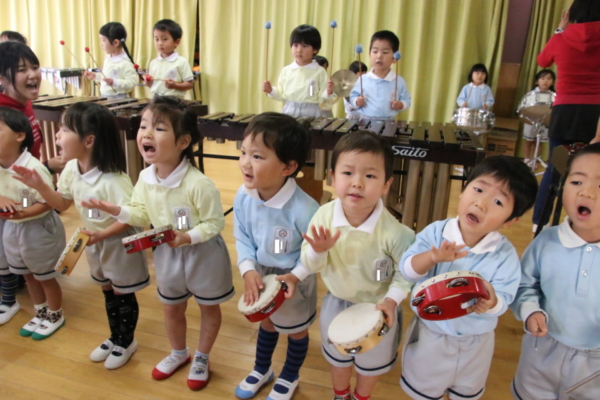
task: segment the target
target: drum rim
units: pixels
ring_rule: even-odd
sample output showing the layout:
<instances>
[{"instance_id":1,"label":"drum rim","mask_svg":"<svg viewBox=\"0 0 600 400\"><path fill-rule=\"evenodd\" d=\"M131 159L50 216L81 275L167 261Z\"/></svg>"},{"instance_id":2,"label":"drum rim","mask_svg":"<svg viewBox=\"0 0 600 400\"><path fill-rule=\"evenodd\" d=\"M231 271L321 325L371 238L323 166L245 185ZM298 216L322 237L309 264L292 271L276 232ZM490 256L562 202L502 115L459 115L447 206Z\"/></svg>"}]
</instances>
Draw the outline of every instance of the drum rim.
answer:
<instances>
[{"instance_id":1,"label":"drum rim","mask_svg":"<svg viewBox=\"0 0 600 400\"><path fill-rule=\"evenodd\" d=\"M238 310L244 315L251 315L256 313L268 306L279 293L282 287L282 283L276 280L276 274L270 274L266 275L262 278L263 282L270 277L271 277L276 281L275 288L272 293L268 295L263 299L263 304L262 302L259 308L258 304L261 299L259 294L259 300L258 300L252 305L250 309L246 310L241 310L240 306L245 304L243 300L244 299L243 294L238 302Z\"/></svg>"},{"instance_id":2,"label":"drum rim","mask_svg":"<svg viewBox=\"0 0 600 400\"><path fill-rule=\"evenodd\" d=\"M171 230L173 230L173 226L169 224L169 225L164 226L136 234L126 237L122 239L122 243L125 244L156 234L164 232Z\"/></svg>"},{"instance_id":3,"label":"drum rim","mask_svg":"<svg viewBox=\"0 0 600 400\"><path fill-rule=\"evenodd\" d=\"M376 324L372 327L364 334L360 335L358 338L348 341L343 342L338 340L333 340L330 330L332 325L335 318L332 321L328 329L328 337L331 342L336 346L344 348L352 348L366 340L379 332L385 322L385 319L382 310L376 310L379 314ZM343 312L350 309L355 306L359 305L368 304L374 307L377 305L373 303L358 303L342 311Z\"/></svg>"},{"instance_id":4,"label":"drum rim","mask_svg":"<svg viewBox=\"0 0 600 400\"><path fill-rule=\"evenodd\" d=\"M430 286L451 280L460 277L470 277L475 278L484 279L482 275L475 271L465 270L458 271L451 271L441 274L439 274L420 283L416 285L413 290L413 298L420 292Z\"/></svg>"}]
</instances>

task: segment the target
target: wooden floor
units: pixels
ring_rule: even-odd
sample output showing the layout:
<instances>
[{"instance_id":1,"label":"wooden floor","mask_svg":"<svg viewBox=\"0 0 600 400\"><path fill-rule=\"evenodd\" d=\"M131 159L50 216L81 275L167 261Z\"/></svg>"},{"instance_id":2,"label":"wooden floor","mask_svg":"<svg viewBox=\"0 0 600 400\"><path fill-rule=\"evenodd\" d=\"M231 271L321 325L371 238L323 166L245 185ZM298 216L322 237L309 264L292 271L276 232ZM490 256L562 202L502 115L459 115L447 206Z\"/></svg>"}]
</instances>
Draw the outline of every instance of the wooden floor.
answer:
<instances>
[{"instance_id":1,"label":"wooden floor","mask_svg":"<svg viewBox=\"0 0 600 400\"><path fill-rule=\"evenodd\" d=\"M84 400L107 399L234 399L235 386L252 370L258 324L248 322L237 310L237 302L243 291L243 280L234 266L234 284L237 291L235 298L223 305L223 324L211 356L211 380L208 386L200 392L193 392L186 387L188 369L184 368L169 379L159 382L151 380L151 370L170 350L164 327L162 306L157 297L155 284L139 292L140 315L136 335L139 348L127 365L115 371L107 371L102 364L89 361L89 353L110 335L100 287L92 283L84 256L71 276L59 278L63 291L66 326L49 339L39 342L18 336L19 328L33 316L33 307L26 290L19 291L18 298L22 308L8 324L0 327L0 399L79 399ZM510 311L500 318L496 334L496 349L484 399L503 400L510 398L509 384L516 370L520 349L522 324L516 321ZM318 322L311 327L309 354L301 371L300 384L295 395L294 400L331 399L332 395L328 365L321 354ZM220 190L224 210L231 207L236 191L243 182L236 162L223 160L206 160L206 175L214 180ZM399 387L400 363L392 371L381 377L372 398L394 400L409 399ZM530 213L505 233L521 254L531 239ZM199 336L199 309L191 300L188 309L188 346L194 350ZM234 263L237 257L233 232L233 214L228 214L223 234ZM238 155L233 143L219 145L208 141L205 145L205 153ZM81 225L78 215L72 208L61 215L69 238L76 227ZM274 356L274 369L278 374L285 359L287 339L283 334ZM454 184L449 215L454 215L460 186ZM414 314L404 301L404 329ZM327 291L319 278L319 303ZM270 386L257 394L256 399L266 399Z\"/></svg>"}]
</instances>

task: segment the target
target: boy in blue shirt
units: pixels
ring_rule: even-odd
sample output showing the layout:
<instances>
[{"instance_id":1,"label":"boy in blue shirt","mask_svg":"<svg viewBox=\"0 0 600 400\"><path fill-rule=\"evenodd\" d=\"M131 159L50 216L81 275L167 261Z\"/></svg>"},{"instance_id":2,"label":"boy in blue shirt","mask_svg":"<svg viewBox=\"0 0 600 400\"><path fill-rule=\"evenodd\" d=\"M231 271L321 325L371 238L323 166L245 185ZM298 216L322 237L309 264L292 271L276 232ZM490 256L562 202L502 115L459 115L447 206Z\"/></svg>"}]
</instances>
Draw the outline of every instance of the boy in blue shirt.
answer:
<instances>
[{"instance_id":1,"label":"boy in blue shirt","mask_svg":"<svg viewBox=\"0 0 600 400\"><path fill-rule=\"evenodd\" d=\"M483 394L494 350L494 332L499 316L505 312L516 294L520 280L520 262L516 251L511 243L496 230L510 226L533 205L537 191L537 181L527 166L515 157L495 156L486 159L474 168L460 197L458 208L458 217L432 223L418 234L415 242L402 258L400 268L405 278L418 284L437 275L453 271L474 271L480 274L489 293L489 300L481 298L468 310L475 312L458 318L439 321L423 320L415 316L408 329L404 346L401 385L405 392L415 400L442 399L446 393L450 399L479 399Z\"/></svg>"},{"instance_id":2,"label":"boy in blue shirt","mask_svg":"<svg viewBox=\"0 0 600 400\"><path fill-rule=\"evenodd\" d=\"M373 119L394 120L399 111L408 109L411 104L411 98L404 79L396 74L390 67L396 63L393 56L399 48L399 39L393 32L385 30L376 32L371 39L369 56L372 64L372 69L362 76L362 95L360 77L350 94L350 102L360 116Z\"/></svg>"},{"instance_id":3,"label":"boy in blue shirt","mask_svg":"<svg viewBox=\"0 0 600 400\"><path fill-rule=\"evenodd\" d=\"M287 358L282 371L267 399L272 400L289 400L298 384L299 372L308 351L308 327L314 322L316 314L316 278L301 264L300 255L303 233L307 231L310 220L320 206L297 185L294 178L305 164L310 144L309 131L292 117L284 114L268 112L255 117L246 130L242 144L239 165L244 177L244 183L238 191L234 203L234 231L240 272L245 282L244 298L247 305L253 304L259 298L259 289L263 288L262 276L273 274L278 275L276 280L285 281L288 287L285 301L275 313L261 322L258 334L255 368L236 388L236 396L242 399L252 398L260 388L274 378L271 360L280 333L288 334Z\"/></svg>"},{"instance_id":4,"label":"boy in blue shirt","mask_svg":"<svg viewBox=\"0 0 600 400\"><path fill-rule=\"evenodd\" d=\"M600 313L597 308L600 303L600 206L600 142L586 147L575 155L571 162L563 191L563 205L568 216L562 224L543 230L525 251L522 260L522 278L515 300L511 307L517 319L524 321L527 334L523 338L521 355L516 375L511 388L515 399L555 399L566 400L572 398L580 400L600 399L600 378L590 381L568 394L564 392L600 370Z\"/></svg>"}]
</instances>

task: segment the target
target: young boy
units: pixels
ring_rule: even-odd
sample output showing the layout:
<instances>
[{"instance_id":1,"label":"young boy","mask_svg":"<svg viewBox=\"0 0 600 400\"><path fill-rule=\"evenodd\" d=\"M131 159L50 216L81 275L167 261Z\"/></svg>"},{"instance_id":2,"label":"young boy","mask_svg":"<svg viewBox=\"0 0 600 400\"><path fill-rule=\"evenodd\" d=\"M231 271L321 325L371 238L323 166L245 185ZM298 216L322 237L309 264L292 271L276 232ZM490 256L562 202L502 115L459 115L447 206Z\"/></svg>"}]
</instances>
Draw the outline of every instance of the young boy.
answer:
<instances>
[{"instance_id":1,"label":"young boy","mask_svg":"<svg viewBox=\"0 0 600 400\"><path fill-rule=\"evenodd\" d=\"M440 321L423 320L415 316L407 331L404 346L401 385L405 392L415 400L442 399L446 393L450 399L479 399L483 394L494 350L494 332L499 316L505 312L515 296L520 279L520 265L517 253L512 244L496 230L509 227L533 205L537 190L537 181L527 166L515 157L495 156L486 159L474 168L460 197L458 208L458 217L432 223L419 233L415 242L402 258L400 266L403 276L409 280L418 283L447 272L465 270L476 271L485 279L484 283L489 293L489 300L480 298L470 310L476 312L458 318Z\"/></svg>"},{"instance_id":2,"label":"young boy","mask_svg":"<svg viewBox=\"0 0 600 400\"><path fill-rule=\"evenodd\" d=\"M356 108L354 108L350 102L350 97L344 97L344 106L346 114L346 119L356 119L361 116L356 112ZM355 61L350 64L349 69L352 72L359 78L367 72L367 67L363 62Z\"/></svg>"},{"instance_id":3,"label":"young boy","mask_svg":"<svg viewBox=\"0 0 600 400\"><path fill-rule=\"evenodd\" d=\"M561 225L544 229L523 254L521 283L515 300L511 307L517 319L524 321L527 334L523 338L521 355L516 375L512 385L514 399L566 399L591 400L600 398L600 378L596 378L567 394L566 390L577 385L600 370L600 313L598 309L600 302L600 293L597 289L600 285L600 143L588 146L575 155L571 162L563 193L563 205L568 216Z\"/></svg>"},{"instance_id":4,"label":"young boy","mask_svg":"<svg viewBox=\"0 0 600 400\"><path fill-rule=\"evenodd\" d=\"M402 316L399 304L410 292L410 285L393 266L398 264L402 255L414 240L414 232L400 223L384 208L381 197L387 193L392 182L393 155L389 144L381 137L367 131L356 131L341 137L333 151L331 176L338 199L321 207L311 220L311 236L304 235L305 241L302 246L302 263L310 272L320 272L329 292L322 302L320 320L322 351L331 368L335 400L369 399L379 376L391 370L396 360L402 324ZM334 345L328 342L328 328L332 321L339 313L355 304L364 302L377 303L376 309L382 310L390 330L378 345L367 352L352 357L339 352ZM357 384L352 398L350 392L350 382L353 364L358 374Z\"/></svg>"},{"instance_id":5,"label":"young boy","mask_svg":"<svg viewBox=\"0 0 600 400\"><path fill-rule=\"evenodd\" d=\"M244 299L249 306L259 298L259 289L263 288L262 276L276 274L278 280L287 282L288 288L285 301L275 313L261 322L258 334L255 368L236 388L236 396L242 399L252 398L260 388L275 377L270 362L281 332L288 335L287 358L281 373L268 397L271 400L289 400L298 384L299 372L308 351L308 327L314 322L316 314L316 278L299 262L302 239L302 233L307 231L310 219L320 206L297 185L294 178L306 162L310 140L309 131L292 117L284 114L268 112L255 117L246 130L242 144L239 165L244 177L244 183L237 193L234 204L234 231L237 242L238 266L245 283Z\"/></svg>"},{"instance_id":6,"label":"young boy","mask_svg":"<svg viewBox=\"0 0 600 400\"><path fill-rule=\"evenodd\" d=\"M192 89L194 77L188 61L182 57L175 51L181 41L182 33L182 29L176 22L169 19L164 19L159 21L154 25L153 34L155 47L160 56L150 62L149 75L146 76L146 85L151 88L152 95L169 95L183 98L185 95L185 91Z\"/></svg>"},{"instance_id":7,"label":"young boy","mask_svg":"<svg viewBox=\"0 0 600 400\"><path fill-rule=\"evenodd\" d=\"M406 86L406 82L391 69L392 64L398 62L393 58L394 54L399 48L399 38L392 32L384 30L376 32L371 38L370 51L370 57L372 69L362 77L362 96L361 92L361 84L358 80L350 94L350 101L361 117L367 117L373 119L394 120L399 111L409 109L411 102L411 98Z\"/></svg>"}]
</instances>

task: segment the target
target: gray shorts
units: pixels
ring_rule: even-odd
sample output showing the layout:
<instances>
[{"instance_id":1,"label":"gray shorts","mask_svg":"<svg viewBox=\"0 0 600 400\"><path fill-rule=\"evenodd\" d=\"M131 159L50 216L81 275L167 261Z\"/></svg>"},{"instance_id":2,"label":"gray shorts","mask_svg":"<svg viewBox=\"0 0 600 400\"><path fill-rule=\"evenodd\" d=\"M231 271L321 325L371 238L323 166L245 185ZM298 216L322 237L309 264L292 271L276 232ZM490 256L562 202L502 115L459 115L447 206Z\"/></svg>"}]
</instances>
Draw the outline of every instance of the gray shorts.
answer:
<instances>
[{"instance_id":1,"label":"gray shorts","mask_svg":"<svg viewBox=\"0 0 600 400\"><path fill-rule=\"evenodd\" d=\"M548 335L537 338L537 352L536 349L536 338L527 333L523 338L520 358L516 374L511 388L514 399L529 400L547 399L566 400L572 399L583 400L600 400L600 377L589 382L567 395L565 391L570 387L576 384L600 370L600 349L588 350L579 350L565 345Z\"/></svg>"},{"instance_id":2,"label":"gray shorts","mask_svg":"<svg viewBox=\"0 0 600 400\"><path fill-rule=\"evenodd\" d=\"M188 246L184 246L172 249L166 243L158 246L154 252L154 261L156 282L160 300L165 304L174 305L187 301L193 295L197 303L203 305L215 305L225 302L234 296L235 292L232 280L232 269L229 254L224 241L220 234L205 242Z\"/></svg>"},{"instance_id":3,"label":"gray shorts","mask_svg":"<svg viewBox=\"0 0 600 400\"><path fill-rule=\"evenodd\" d=\"M331 323L338 314L355 304L351 302L340 299L328 293L322 301L320 316L320 324L322 347L322 352L328 362L332 365L339 368L346 368L354 365L356 372L365 376L378 376L386 373L392 369L397 359L398 349L400 342L402 322L402 314L401 307L397 307L397 315L394 324L378 345L367 352L354 356L350 356L346 354L341 354L333 344L329 343L328 330Z\"/></svg>"},{"instance_id":4,"label":"gray shorts","mask_svg":"<svg viewBox=\"0 0 600 400\"><path fill-rule=\"evenodd\" d=\"M482 398L494 351L494 331L479 335L463 336L459 337L446 335L431 331L416 315L411 322L407 330L403 347L401 386L406 393L412 398L421 400L442 399L446 392L450 399L476 400Z\"/></svg>"},{"instance_id":5,"label":"gray shorts","mask_svg":"<svg viewBox=\"0 0 600 400\"><path fill-rule=\"evenodd\" d=\"M3 235L4 249L8 263L10 272L21 275L33 273L34 277L40 281L52 279L59 275L54 269L58 260L66 246L65 230L61 221L53 210L43 217L19 223L8 221L4 223Z\"/></svg>"},{"instance_id":6,"label":"gray shorts","mask_svg":"<svg viewBox=\"0 0 600 400\"><path fill-rule=\"evenodd\" d=\"M135 234L141 232L140 228L131 227L126 231L113 236L91 246L86 247L86 254L90 270L91 276L94 282L100 285L104 285L111 284L114 290L120 293L132 293L144 288L150 284L146 254L145 252L139 252L127 254L122 243L122 239Z\"/></svg>"},{"instance_id":7,"label":"gray shorts","mask_svg":"<svg viewBox=\"0 0 600 400\"><path fill-rule=\"evenodd\" d=\"M321 110L318 103L302 103L290 101L286 101L283 108L282 113L295 117L321 117Z\"/></svg>"},{"instance_id":8,"label":"gray shorts","mask_svg":"<svg viewBox=\"0 0 600 400\"><path fill-rule=\"evenodd\" d=\"M4 246L2 236L3 229L5 221L5 220L0 219L0 276L2 275L6 275L10 274L8 260L7 262L6 256L4 250Z\"/></svg>"},{"instance_id":9,"label":"gray shorts","mask_svg":"<svg viewBox=\"0 0 600 400\"><path fill-rule=\"evenodd\" d=\"M316 320L317 288L317 280L315 274L311 274L302 281L297 284L295 293L291 299L286 299L277 311L269 317L278 332L286 334L291 334L300 332L308 328ZM291 272L291 270L274 267L268 267L257 265L256 270L263 277L270 274L283 275Z\"/></svg>"}]
</instances>

